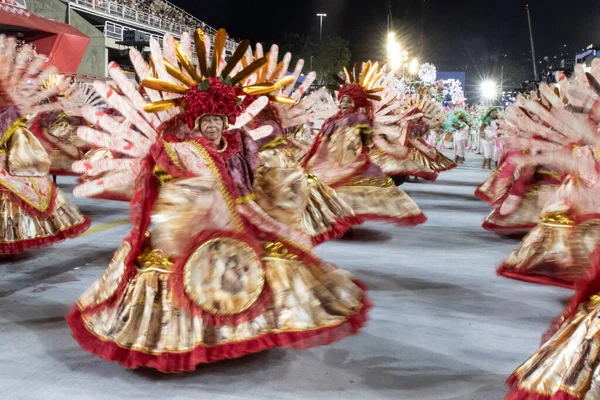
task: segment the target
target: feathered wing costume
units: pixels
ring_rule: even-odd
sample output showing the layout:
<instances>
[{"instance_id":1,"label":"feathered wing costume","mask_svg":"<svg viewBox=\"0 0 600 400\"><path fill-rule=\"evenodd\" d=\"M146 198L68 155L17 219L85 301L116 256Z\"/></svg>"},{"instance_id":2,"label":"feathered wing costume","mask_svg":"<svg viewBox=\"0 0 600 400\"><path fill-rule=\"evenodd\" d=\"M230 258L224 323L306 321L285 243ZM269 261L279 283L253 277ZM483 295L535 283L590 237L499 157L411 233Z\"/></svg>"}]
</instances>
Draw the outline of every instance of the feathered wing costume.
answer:
<instances>
[{"instance_id":1,"label":"feathered wing costume","mask_svg":"<svg viewBox=\"0 0 600 400\"><path fill-rule=\"evenodd\" d=\"M304 61L300 59L291 75L287 75L291 54L287 53L278 64L278 47L274 44L266 57L268 61L250 79L257 84L273 83L285 78L289 81L288 86L281 88L279 93L272 94L270 103L252 120L251 126L256 129L267 127L271 129L271 133L257 141L259 148L259 167L256 173L254 187L257 203L272 217L280 222L306 232L311 235L314 245L341 236L354 225L362 223L361 219L355 216L353 210L338 197L334 190L328 187L313 175L307 175L298 161L293 144L284 134L284 130L308 123L316 118L325 118L336 112L331 108L317 107L311 106L316 102L320 103L323 94L317 92L310 96L304 96L306 89L310 87L316 76L314 72L308 74L299 88L292 93L295 83L301 72ZM292 101L285 103L277 102L278 96L291 95ZM254 59L262 57L262 47L258 44ZM297 109L303 110L301 115Z\"/></svg>"},{"instance_id":2,"label":"feathered wing costume","mask_svg":"<svg viewBox=\"0 0 600 400\"><path fill-rule=\"evenodd\" d=\"M440 172L455 168L457 164L445 156L435 148L426 143L424 136L427 131L441 126L445 119L445 114L441 108L431 100L408 97L395 98L401 94L392 92L387 95L385 99L374 104L376 119L378 114L390 111L394 114L404 116L398 122L398 128L396 132L390 131L386 134L376 134L373 141L374 145L369 154L372 161L376 164L387 174L391 176L411 176L435 182ZM387 99L391 99L389 103L384 103ZM388 110L390 105L393 110Z\"/></svg>"},{"instance_id":3,"label":"feathered wing costume","mask_svg":"<svg viewBox=\"0 0 600 400\"><path fill-rule=\"evenodd\" d=\"M49 155L51 163L49 175L78 175L71 170L73 162L84 158L85 153L90 150L88 146L76 136L76 129L80 126L85 125L85 121L79 114L81 107L87 105L98 108L105 106L102 98L97 94L91 83L80 82L72 84L59 92L55 99L56 103L60 105L61 110L37 114L31 123L31 131L36 137ZM54 75L45 86L49 87L61 84L64 78L60 75Z\"/></svg>"},{"instance_id":4,"label":"feathered wing costume","mask_svg":"<svg viewBox=\"0 0 600 400\"><path fill-rule=\"evenodd\" d=\"M244 95L269 95L284 86L287 81L246 85L248 77L267 61L262 57L245 67L237 64L249 45L243 40L227 65L221 60L227 33L221 29L216 36L212 61L206 57L208 44L201 30L196 30L195 41L199 64L197 68L191 64L189 38L184 34L181 45L166 35L162 52L156 40L151 42L153 69L145 64L138 52L131 50L132 61L151 101L148 105L115 64L108 69L124 95L119 95L100 82L94 86L111 106L121 111L125 123L88 107L82 114L97 128L80 128L77 133L92 145L130 157L78 162L73 167L80 172L91 170L108 174L84 183L75 189L75 195L95 196L116 184L124 188L136 180L131 208L132 232L115 254L104 276L82 295L68 317L73 335L83 348L105 359L115 361L129 368L145 366L168 372L193 370L199 364L237 357L275 347L305 348L329 343L355 333L364 324L369 304L361 285L345 272L319 260L310 253L311 239L270 218L252 199L253 178L258 165L257 146L242 129L266 104L268 99L262 96L248 106ZM198 135L197 125L203 115L220 115L230 127L218 145ZM271 131L260 128L253 135L257 139Z\"/></svg>"},{"instance_id":5,"label":"feathered wing costume","mask_svg":"<svg viewBox=\"0 0 600 400\"><path fill-rule=\"evenodd\" d=\"M489 203L494 209L486 218L482 225L484 229L504 235L523 234L528 232L537 226L543 205L540 199L557 190L563 178L560 173L551 170L541 165L526 165L520 161L524 157L528 157L527 152L518 149L511 151L505 151L501 154L498 168L476 189L475 194L478 198ZM499 129L500 133L506 138L519 137L521 121L529 117L522 107L523 98L519 97L516 103L507 110L507 114Z\"/></svg>"},{"instance_id":6,"label":"feathered wing costume","mask_svg":"<svg viewBox=\"0 0 600 400\"><path fill-rule=\"evenodd\" d=\"M510 400L587 400L600 398L598 351L600 347L600 295L600 254L597 246L588 254L590 267L576 285L576 293L561 316L556 319L544 336L541 348L516 370L507 381L510 391L506 398ZM570 233L568 237L574 237L579 227L594 224L600 209L598 187L598 150L600 146L598 138L600 85L597 80L600 75L600 62L594 61L591 74L585 74L578 65L575 78L570 84L561 76L559 81L563 98L554 97L546 93L547 98L552 99L550 111L547 106L539 112L550 125L538 128L541 135L550 138L550 143L543 143L543 149L532 147L532 151L542 151L543 164L569 173L570 177L561 190L564 207L556 209L554 224L562 222L567 226L560 228ZM585 246L591 248L594 239L577 234L590 243ZM583 270L573 258L573 267L579 271ZM568 102L566 106L555 101ZM562 138L555 134L566 135Z\"/></svg>"},{"instance_id":7,"label":"feathered wing costume","mask_svg":"<svg viewBox=\"0 0 600 400\"><path fill-rule=\"evenodd\" d=\"M42 113L59 111L61 107L55 102L51 101L63 87L59 86L44 89L43 85L55 71L51 69L44 69L45 58L39 54L34 56L31 46L25 45L17 49L16 40L2 35L0 39L0 255L20 253L32 248L47 246L80 235L89 227L90 221L81 214L75 205L68 202L61 191L52 182L48 177L50 166L50 158L40 143L29 129L34 116Z\"/></svg>"},{"instance_id":8,"label":"feathered wing costume","mask_svg":"<svg viewBox=\"0 0 600 400\"><path fill-rule=\"evenodd\" d=\"M386 101L385 87L373 86L382 79L379 64L363 63L362 73L359 65L355 66L353 74L345 68L346 81L336 75L337 82L342 85L338 93L338 100L346 96L351 98L356 108L348 112L339 112L324 123L310 151L303 161L305 168L335 190L340 198L350 205L358 217L367 220L381 220L395 223L399 225L416 225L424 223L426 219L418 207L406 193L395 186L391 178L384 173L370 158L369 153L373 146L374 134L391 133L397 136L398 122L405 116L392 114L393 105L375 113L371 101ZM404 135L409 127L404 123Z\"/></svg>"},{"instance_id":9,"label":"feathered wing costume","mask_svg":"<svg viewBox=\"0 0 600 400\"><path fill-rule=\"evenodd\" d=\"M530 153L519 158L519 163L525 167L543 165L550 169L568 175L558 190L550 192L550 196L541 196L542 205L541 222L526 236L498 270L499 275L528 281L570 287L581 277L589 266L589 257L600 241L598 210L595 199L597 195L600 181L597 146L599 142L597 133L598 127L595 110L586 108L595 102L595 93L577 81L570 85L563 83L563 96L559 96L547 85L541 86L541 100L524 100L521 105L524 114L516 123L520 134L505 138L510 151L518 151Z\"/></svg>"}]
</instances>

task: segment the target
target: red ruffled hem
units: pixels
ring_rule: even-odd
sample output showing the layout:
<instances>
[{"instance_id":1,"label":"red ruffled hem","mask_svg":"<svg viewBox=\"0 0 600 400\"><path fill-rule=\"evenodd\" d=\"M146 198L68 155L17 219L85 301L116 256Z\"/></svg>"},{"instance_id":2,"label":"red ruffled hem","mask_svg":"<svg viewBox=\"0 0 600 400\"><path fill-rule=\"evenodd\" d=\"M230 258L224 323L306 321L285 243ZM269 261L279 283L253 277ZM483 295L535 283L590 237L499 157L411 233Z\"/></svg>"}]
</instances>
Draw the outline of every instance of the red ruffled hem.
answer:
<instances>
[{"instance_id":1,"label":"red ruffled hem","mask_svg":"<svg viewBox=\"0 0 600 400\"><path fill-rule=\"evenodd\" d=\"M347 232L354 226L364 223L363 219L353 216L351 217L339 218L329 230L321 234L316 235L312 237L312 242L314 246L316 246L327 241L336 239L343 236Z\"/></svg>"},{"instance_id":2,"label":"red ruffled hem","mask_svg":"<svg viewBox=\"0 0 600 400\"><path fill-rule=\"evenodd\" d=\"M123 348L114 343L101 340L86 329L80 310L75 305L66 317L71 328L73 337L83 349L103 359L117 362L127 368L133 369L141 367L153 368L166 373L175 373L195 370L198 364L210 363L226 359L232 359L278 347L288 347L296 349L305 349L322 345L327 345L351 335L356 334L364 325L368 318L368 312L371 307L371 301L365 296L362 301L362 306L359 312L340 325L332 327L327 327L310 331L274 333L270 333L245 341L207 347L200 345L188 352L182 353L174 353L148 354L138 351ZM354 282L364 290L365 286L359 282Z\"/></svg>"},{"instance_id":3,"label":"red ruffled hem","mask_svg":"<svg viewBox=\"0 0 600 400\"><path fill-rule=\"evenodd\" d=\"M484 192L478 188L475 192L474 195L480 200L491 204L493 203L493 199L488 195Z\"/></svg>"},{"instance_id":4,"label":"red ruffled hem","mask_svg":"<svg viewBox=\"0 0 600 400\"><path fill-rule=\"evenodd\" d=\"M378 214L359 214L356 216L365 221L381 221L395 224L399 226L415 226L423 224L427 221L427 217L422 213L414 216L401 218L399 217L394 217L386 215Z\"/></svg>"},{"instance_id":5,"label":"red ruffled hem","mask_svg":"<svg viewBox=\"0 0 600 400\"><path fill-rule=\"evenodd\" d=\"M537 225L533 223L529 224L509 226L501 226L493 223L486 219L482 224L482 228L489 231L504 235L509 235L526 233L534 229Z\"/></svg>"},{"instance_id":6,"label":"red ruffled hem","mask_svg":"<svg viewBox=\"0 0 600 400\"><path fill-rule=\"evenodd\" d=\"M92 221L88 217L84 217L84 222L74 226L53 236L44 238L33 239L7 243L0 243L0 255L12 255L21 253L30 249L50 246L66 239L72 238L82 235L89 227Z\"/></svg>"},{"instance_id":7,"label":"red ruffled hem","mask_svg":"<svg viewBox=\"0 0 600 400\"><path fill-rule=\"evenodd\" d=\"M571 281L567 281L556 278L546 276L538 275L526 275L514 272L510 270L503 265L497 269L497 274L506 278L518 280L526 282L560 287L568 289L575 289L575 283Z\"/></svg>"},{"instance_id":8,"label":"red ruffled hem","mask_svg":"<svg viewBox=\"0 0 600 400\"><path fill-rule=\"evenodd\" d=\"M563 391L558 391L552 395L548 395L537 393L527 391L518 387L517 383L518 379L514 373L509 378L506 383L511 388L508 394L506 395L505 400L582 400L579 398L571 395Z\"/></svg>"}]
</instances>

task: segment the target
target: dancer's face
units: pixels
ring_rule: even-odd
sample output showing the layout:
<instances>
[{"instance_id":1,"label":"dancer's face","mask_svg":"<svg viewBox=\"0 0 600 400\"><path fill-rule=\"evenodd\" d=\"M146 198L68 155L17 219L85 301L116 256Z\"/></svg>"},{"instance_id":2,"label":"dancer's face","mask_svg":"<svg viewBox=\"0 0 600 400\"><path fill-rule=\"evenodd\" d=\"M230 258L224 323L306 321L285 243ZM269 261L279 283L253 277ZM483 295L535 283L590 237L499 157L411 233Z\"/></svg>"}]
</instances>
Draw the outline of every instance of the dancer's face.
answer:
<instances>
[{"instance_id":1,"label":"dancer's face","mask_svg":"<svg viewBox=\"0 0 600 400\"><path fill-rule=\"evenodd\" d=\"M353 100L348 96L343 96L340 100L340 110L343 112L353 111L355 108Z\"/></svg>"},{"instance_id":2,"label":"dancer's face","mask_svg":"<svg viewBox=\"0 0 600 400\"><path fill-rule=\"evenodd\" d=\"M219 144L221 139L224 128L224 121L222 117L218 115L207 115L202 117L199 123L199 127L201 135L205 138L215 143L215 144Z\"/></svg>"}]
</instances>

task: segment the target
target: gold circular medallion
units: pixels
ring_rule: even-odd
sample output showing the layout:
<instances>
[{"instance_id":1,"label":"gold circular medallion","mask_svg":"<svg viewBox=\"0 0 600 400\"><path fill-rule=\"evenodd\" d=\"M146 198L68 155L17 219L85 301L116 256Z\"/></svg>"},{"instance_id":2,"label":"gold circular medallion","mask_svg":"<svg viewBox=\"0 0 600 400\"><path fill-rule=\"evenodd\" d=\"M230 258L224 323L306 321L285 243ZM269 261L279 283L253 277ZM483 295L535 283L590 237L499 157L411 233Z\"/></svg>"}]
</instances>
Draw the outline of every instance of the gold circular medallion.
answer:
<instances>
[{"instance_id":1,"label":"gold circular medallion","mask_svg":"<svg viewBox=\"0 0 600 400\"><path fill-rule=\"evenodd\" d=\"M204 243L195 250L185 263L184 270L185 291L192 300L205 311L218 315L234 315L242 312L250 308L260 295L264 286L264 274L259 256L247 243L233 238L214 238Z\"/></svg>"}]
</instances>

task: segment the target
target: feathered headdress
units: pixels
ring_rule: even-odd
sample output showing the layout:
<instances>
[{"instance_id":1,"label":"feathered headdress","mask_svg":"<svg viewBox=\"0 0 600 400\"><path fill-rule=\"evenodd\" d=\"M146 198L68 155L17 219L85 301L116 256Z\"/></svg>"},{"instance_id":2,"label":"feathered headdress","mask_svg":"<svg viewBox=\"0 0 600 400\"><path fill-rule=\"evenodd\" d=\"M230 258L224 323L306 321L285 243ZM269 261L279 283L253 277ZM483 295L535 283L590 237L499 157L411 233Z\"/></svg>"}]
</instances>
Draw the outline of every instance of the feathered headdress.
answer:
<instances>
[{"instance_id":1,"label":"feathered headdress","mask_svg":"<svg viewBox=\"0 0 600 400\"><path fill-rule=\"evenodd\" d=\"M294 77L285 77L275 82L265 82L250 84L246 80L268 63L267 57L260 57L248 64L250 42L246 40L240 42L236 50L226 64L223 58L227 34L223 28L218 31L215 38L212 60L208 60L203 30L197 29L194 35L198 67L194 66L179 42L175 42L175 58L183 68L177 67L175 62L159 59L153 61L165 64L156 70L166 70L167 74L143 79L142 84L145 88L176 95L171 98L150 103L143 108L148 112L158 112L182 106L187 124L191 129L199 117L210 114L224 116L229 124L233 124L244 109L242 102L244 95L269 95L290 84ZM271 100L281 102L294 102L294 100L284 96L269 96ZM242 67L238 68L239 63Z\"/></svg>"},{"instance_id":2,"label":"feathered headdress","mask_svg":"<svg viewBox=\"0 0 600 400\"><path fill-rule=\"evenodd\" d=\"M374 87L375 84L379 82L385 72L385 68L378 65L380 64L376 62L373 64L369 61L362 64L362 71L359 63L354 64L353 73L345 66L343 72L345 76L345 80L338 75L333 75L333 79L337 82L326 86L330 89L338 92L338 100L345 96L350 97L353 101L355 106L361 108L367 108L371 106L369 100L376 101L382 101L381 96L374 94L384 90L384 87Z\"/></svg>"}]
</instances>

